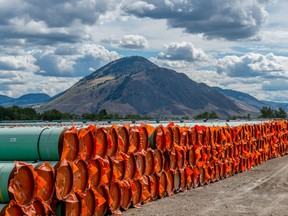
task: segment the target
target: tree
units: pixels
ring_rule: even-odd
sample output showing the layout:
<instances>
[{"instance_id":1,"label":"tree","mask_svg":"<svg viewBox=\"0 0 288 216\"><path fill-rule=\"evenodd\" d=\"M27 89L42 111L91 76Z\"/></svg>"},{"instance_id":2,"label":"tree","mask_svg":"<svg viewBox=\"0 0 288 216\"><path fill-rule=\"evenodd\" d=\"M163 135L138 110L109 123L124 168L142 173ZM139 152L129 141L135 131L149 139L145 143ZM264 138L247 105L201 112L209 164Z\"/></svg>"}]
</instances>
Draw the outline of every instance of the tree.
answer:
<instances>
[{"instance_id":1,"label":"tree","mask_svg":"<svg viewBox=\"0 0 288 216\"><path fill-rule=\"evenodd\" d=\"M103 109L99 111L98 116L99 120L101 120L107 118L108 113L107 113L106 109Z\"/></svg>"},{"instance_id":2,"label":"tree","mask_svg":"<svg viewBox=\"0 0 288 216\"><path fill-rule=\"evenodd\" d=\"M286 110L285 112L284 108L280 107L279 106L278 111L275 111L275 117L277 118L286 119L287 115Z\"/></svg>"},{"instance_id":3,"label":"tree","mask_svg":"<svg viewBox=\"0 0 288 216\"><path fill-rule=\"evenodd\" d=\"M38 114L33 108L27 107L25 108L23 108L21 114L21 120L35 120L39 119L39 115Z\"/></svg>"},{"instance_id":4,"label":"tree","mask_svg":"<svg viewBox=\"0 0 288 216\"><path fill-rule=\"evenodd\" d=\"M194 115L194 119L207 119L209 117L209 113L206 111L204 112L199 114L195 116Z\"/></svg>"},{"instance_id":5,"label":"tree","mask_svg":"<svg viewBox=\"0 0 288 216\"><path fill-rule=\"evenodd\" d=\"M59 111L55 109L51 110L44 111L41 115L41 117L42 119L47 121L58 120L62 119L63 114Z\"/></svg>"},{"instance_id":6,"label":"tree","mask_svg":"<svg viewBox=\"0 0 288 216\"><path fill-rule=\"evenodd\" d=\"M213 111L210 113L206 111L202 113L195 116L194 115L194 119L214 119L219 118L218 114L214 111Z\"/></svg>"},{"instance_id":7,"label":"tree","mask_svg":"<svg viewBox=\"0 0 288 216\"><path fill-rule=\"evenodd\" d=\"M260 108L260 113L261 113L260 117L265 118L274 118L274 111L271 107L265 106L264 107L263 106L261 110Z\"/></svg>"},{"instance_id":8,"label":"tree","mask_svg":"<svg viewBox=\"0 0 288 216\"><path fill-rule=\"evenodd\" d=\"M215 118L215 119L219 118L218 114L214 111L213 111L209 114L209 118Z\"/></svg>"}]
</instances>

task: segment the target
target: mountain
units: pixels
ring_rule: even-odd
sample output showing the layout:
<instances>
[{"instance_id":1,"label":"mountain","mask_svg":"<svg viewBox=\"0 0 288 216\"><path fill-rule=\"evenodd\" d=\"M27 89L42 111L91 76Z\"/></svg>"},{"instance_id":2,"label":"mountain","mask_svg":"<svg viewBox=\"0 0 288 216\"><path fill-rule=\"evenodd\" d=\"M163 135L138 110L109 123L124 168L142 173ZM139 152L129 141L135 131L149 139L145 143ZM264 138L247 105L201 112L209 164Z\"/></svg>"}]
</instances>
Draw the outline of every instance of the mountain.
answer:
<instances>
[{"instance_id":1,"label":"mountain","mask_svg":"<svg viewBox=\"0 0 288 216\"><path fill-rule=\"evenodd\" d=\"M281 107L282 108L288 112L288 103L273 102L271 101L261 101L263 102L267 105L266 106L272 107L272 108L277 110L277 109Z\"/></svg>"},{"instance_id":2,"label":"mountain","mask_svg":"<svg viewBox=\"0 0 288 216\"><path fill-rule=\"evenodd\" d=\"M284 108L287 112L288 110L288 104L286 103L280 103L268 101L262 101L246 93L241 92L229 89L224 89L217 87L211 87L215 90L223 94L224 94L232 100L240 107L245 110L251 110L251 112L259 112L260 109L265 106L271 107L271 108L276 110L280 107Z\"/></svg>"},{"instance_id":3,"label":"mountain","mask_svg":"<svg viewBox=\"0 0 288 216\"><path fill-rule=\"evenodd\" d=\"M224 89L217 87L211 87L215 90L225 95L235 102L238 106L242 108L242 109L249 110L252 112L256 112L260 110L263 106L267 106L265 103L260 101L256 98L248 94L241 92L229 89Z\"/></svg>"},{"instance_id":4,"label":"mountain","mask_svg":"<svg viewBox=\"0 0 288 216\"><path fill-rule=\"evenodd\" d=\"M0 95L0 106L2 103L6 103L9 102L13 100L13 98L3 95Z\"/></svg>"},{"instance_id":5,"label":"mountain","mask_svg":"<svg viewBox=\"0 0 288 216\"><path fill-rule=\"evenodd\" d=\"M239 107L229 98L203 83L198 83L192 80L182 73L177 73L176 71L160 67L154 64L145 58L137 56L132 56L119 59L109 63L91 74L85 77L57 97L39 107L37 111L41 112L51 109L56 109L62 112L76 113L79 114L85 113L98 112L102 109L106 109L108 113L119 113L120 115L133 114L148 115L153 117L193 115L207 111L215 111L222 116L242 114L246 111Z\"/></svg>"},{"instance_id":6,"label":"mountain","mask_svg":"<svg viewBox=\"0 0 288 216\"><path fill-rule=\"evenodd\" d=\"M48 95L43 93L32 93L30 94L26 94L18 98L12 98L7 96L1 95L0 96L0 106L7 107L14 106L12 105L23 106L28 106L37 104L41 103L46 102L52 98Z\"/></svg>"}]
</instances>

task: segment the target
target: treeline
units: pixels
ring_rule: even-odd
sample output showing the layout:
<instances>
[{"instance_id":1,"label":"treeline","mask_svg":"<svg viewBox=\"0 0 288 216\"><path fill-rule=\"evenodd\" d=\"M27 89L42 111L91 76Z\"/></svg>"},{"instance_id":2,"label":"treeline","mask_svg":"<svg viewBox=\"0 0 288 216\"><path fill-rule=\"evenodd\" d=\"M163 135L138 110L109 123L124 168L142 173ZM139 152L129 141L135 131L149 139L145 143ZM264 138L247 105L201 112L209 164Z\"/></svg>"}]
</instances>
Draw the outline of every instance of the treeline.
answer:
<instances>
[{"instance_id":1,"label":"treeline","mask_svg":"<svg viewBox=\"0 0 288 216\"><path fill-rule=\"evenodd\" d=\"M33 121L40 120L44 121L63 120L69 120L84 119L94 121L99 120L97 121L106 120L120 120L124 119L135 120L148 120L153 118L147 115L143 116L136 114L129 114L125 116L122 116L118 114L109 114L104 108L97 113L85 113L80 116L75 114L63 113L55 109L46 111L42 113L37 113L35 109L28 107L22 108L18 106L9 107L7 108L0 106L0 121L30 120ZM257 118L277 118L286 119L287 115L286 111L281 107L277 110L275 110L270 107L264 106L260 111L260 116ZM214 111L210 112L204 112L193 117L193 119L220 119L219 115ZM230 117L230 119L235 119L239 118L250 119L249 113L247 116ZM187 120L190 118L187 116L183 117L182 116L182 120Z\"/></svg>"},{"instance_id":2,"label":"treeline","mask_svg":"<svg viewBox=\"0 0 288 216\"><path fill-rule=\"evenodd\" d=\"M48 121L66 119L75 119L78 117L75 114L63 113L57 110L49 110L42 113L41 114L36 112L36 110L30 107L20 108L22 107L17 106L7 107L7 108L0 106L0 120L3 121L25 120L43 120Z\"/></svg>"},{"instance_id":3,"label":"treeline","mask_svg":"<svg viewBox=\"0 0 288 216\"><path fill-rule=\"evenodd\" d=\"M97 113L86 113L82 114L82 118L84 119L88 119L93 121L98 120L104 120L102 119L109 120L115 119L119 120L124 119L143 120L148 120L153 118L147 115L143 116L136 114L127 114L126 116L122 116L117 113L111 114L107 113L106 109L102 109Z\"/></svg>"},{"instance_id":4,"label":"treeline","mask_svg":"<svg viewBox=\"0 0 288 216\"><path fill-rule=\"evenodd\" d=\"M281 107L277 109L279 110L275 110L270 107L266 106L264 106L264 108L263 106L261 110L260 108L260 113L261 113L260 117L265 118L276 118L285 119L287 118L287 114L285 110Z\"/></svg>"},{"instance_id":5,"label":"treeline","mask_svg":"<svg viewBox=\"0 0 288 216\"><path fill-rule=\"evenodd\" d=\"M152 118L146 115L145 116L141 116L136 114L129 114L125 116L124 117L116 113L117 114L110 114L104 109L99 111L99 113L85 113L80 116L75 114L65 113L63 113L55 109L51 110L45 111L42 113L37 113L35 109L28 107L22 108L18 106L9 107L7 108L0 106L0 121L31 120L31 121L36 120L50 121L57 120L66 120L85 119L93 121L98 120L100 121L106 119L104 120L120 119L118 120L125 119L141 120L146 119L152 119Z\"/></svg>"},{"instance_id":6,"label":"treeline","mask_svg":"<svg viewBox=\"0 0 288 216\"><path fill-rule=\"evenodd\" d=\"M206 111L202 113L195 116L194 115L194 119L216 119L220 118L218 114L214 111L210 112L210 113Z\"/></svg>"}]
</instances>

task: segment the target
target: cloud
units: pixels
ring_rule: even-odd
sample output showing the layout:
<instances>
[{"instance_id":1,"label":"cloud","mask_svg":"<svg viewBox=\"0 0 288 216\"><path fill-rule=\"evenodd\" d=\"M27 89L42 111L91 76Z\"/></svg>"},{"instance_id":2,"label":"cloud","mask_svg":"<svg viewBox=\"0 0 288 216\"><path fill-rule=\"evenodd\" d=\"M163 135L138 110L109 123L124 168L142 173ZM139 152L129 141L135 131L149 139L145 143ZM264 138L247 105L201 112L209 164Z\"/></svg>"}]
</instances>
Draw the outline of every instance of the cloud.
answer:
<instances>
[{"instance_id":1,"label":"cloud","mask_svg":"<svg viewBox=\"0 0 288 216\"><path fill-rule=\"evenodd\" d=\"M259 76L269 78L285 77L286 79L288 76L288 69L287 65L288 57L280 56L276 56L272 53L264 55L257 53L249 53L242 56L226 56L218 60L216 64L217 72L219 73L223 73L231 77L257 77Z\"/></svg>"},{"instance_id":2,"label":"cloud","mask_svg":"<svg viewBox=\"0 0 288 216\"><path fill-rule=\"evenodd\" d=\"M207 60L208 56L207 55L203 50L199 48L195 48L193 44L189 42L181 42L179 43L176 42L166 45L166 51L164 52L159 53L157 57L158 59L167 60L181 60L189 62L198 61L202 61Z\"/></svg>"},{"instance_id":3,"label":"cloud","mask_svg":"<svg viewBox=\"0 0 288 216\"><path fill-rule=\"evenodd\" d=\"M30 93L40 93L38 92L49 94L47 95L53 96L64 90L69 88L70 87L79 80L79 78L59 77L46 77L44 80L41 76L33 74L29 74L29 76L24 76L22 77L22 81L18 79L10 81L3 82L1 81L0 89L2 94L12 97L17 97Z\"/></svg>"},{"instance_id":4,"label":"cloud","mask_svg":"<svg viewBox=\"0 0 288 216\"><path fill-rule=\"evenodd\" d=\"M133 50L141 49L145 49L149 47L148 41L147 40L144 36L136 34L136 35L131 34L129 35L124 35L121 40L117 39L110 38L108 39L103 39L102 42L105 43L109 44L114 47L128 49L135 49Z\"/></svg>"},{"instance_id":5,"label":"cloud","mask_svg":"<svg viewBox=\"0 0 288 216\"><path fill-rule=\"evenodd\" d=\"M8 71L0 70L0 80L3 79L9 79L13 78L17 76L17 73L15 71L11 72L13 71Z\"/></svg>"},{"instance_id":6,"label":"cloud","mask_svg":"<svg viewBox=\"0 0 288 216\"><path fill-rule=\"evenodd\" d=\"M18 94L22 91L18 92L14 90L17 90L13 87L18 86L25 86L25 79L30 79L32 78L31 73L26 71L26 75L30 74L30 76L24 76L23 72L13 71L6 71L6 74L5 71L1 71L0 74L0 84L1 82L0 89L2 91L10 91L10 90ZM8 74L9 72L9 76Z\"/></svg>"},{"instance_id":7,"label":"cloud","mask_svg":"<svg viewBox=\"0 0 288 216\"><path fill-rule=\"evenodd\" d=\"M69 0L43 0L39 1L35 0L5 0L1 1L0 14L0 23L1 41L8 44L17 41L18 43L45 44L51 44L59 42L72 43L81 41L86 35L86 30L85 26L93 26L108 12L115 10L119 3L117 0Z\"/></svg>"},{"instance_id":8,"label":"cloud","mask_svg":"<svg viewBox=\"0 0 288 216\"><path fill-rule=\"evenodd\" d=\"M265 4L269 1L250 0L252 1L232 0L208 0L204 1L192 0L188 1L170 0L126 0L122 5L122 9L128 14L136 16L140 18L147 17L154 19L166 19L168 27L173 28L182 28L185 32L195 34L202 34L206 37L211 38L224 38L228 40L235 40L247 38L255 36L266 21L269 13L265 10Z\"/></svg>"},{"instance_id":9,"label":"cloud","mask_svg":"<svg viewBox=\"0 0 288 216\"><path fill-rule=\"evenodd\" d=\"M58 27L69 26L78 19L81 23L91 25L98 21L100 16L110 10L114 10L117 5L117 0L99 0L95 1L87 0L60 0L62 1L54 0L10 0L8 1L2 1L0 10L1 18L1 24L8 23L10 19L17 17L24 18L28 20L35 20L44 21L50 27Z\"/></svg>"},{"instance_id":10,"label":"cloud","mask_svg":"<svg viewBox=\"0 0 288 216\"><path fill-rule=\"evenodd\" d=\"M192 68L194 69L204 67L210 65L212 60L210 55L206 53L201 49L200 48L196 48L191 42L172 42L172 43L165 45L165 50L161 52L155 57L150 58L151 61L160 66L165 67L176 70L185 70L185 68Z\"/></svg>"},{"instance_id":11,"label":"cloud","mask_svg":"<svg viewBox=\"0 0 288 216\"><path fill-rule=\"evenodd\" d=\"M98 68L112 61L121 57L118 53L106 49L102 46L94 44L88 44L76 45L72 46L68 46L64 45L59 47L56 49L51 48L50 50L36 50L30 51L36 60L35 64L40 68L36 73L37 74L43 76L48 76L71 77L82 77L87 75L91 73L91 68Z\"/></svg>"},{"instance_id":12,"label":"cloud","mask_svg":"<svg viewBox=\"0 0 288 216\"><path fill-rule=\"evenodd\" d=\"M38 68L35 64L36 60L32 55L28 54L24 55L22 55L14 56L10 55L0 56L0 73L1 71L1 70L6 71L11 71L16 70L20 71L22 70L37 71L38 69Z\"/></svg>"},{"instance_id":13,"label":"cloud","mask_svg":"<svg viewBox=\"0 0 288 216\"><path fill-rule=\"evenodd\" d=\"M279 79L276 79L272 80L264 81L262 85L262 90L265 91L279 91L288 90L288 80Z\"/></svg>"},{"instance_id":14,"label":"cloud","mask_svg":"<svg viewBox=\"0 0 288 216\"><path fill-rule=\"evenodd\" d=\"M123 48L134 49L143 49L148 47L148 43L147 39L143 36L139 35L125 35L120 42L120 43L119 47Z\"/></svg>"}]
</instances>

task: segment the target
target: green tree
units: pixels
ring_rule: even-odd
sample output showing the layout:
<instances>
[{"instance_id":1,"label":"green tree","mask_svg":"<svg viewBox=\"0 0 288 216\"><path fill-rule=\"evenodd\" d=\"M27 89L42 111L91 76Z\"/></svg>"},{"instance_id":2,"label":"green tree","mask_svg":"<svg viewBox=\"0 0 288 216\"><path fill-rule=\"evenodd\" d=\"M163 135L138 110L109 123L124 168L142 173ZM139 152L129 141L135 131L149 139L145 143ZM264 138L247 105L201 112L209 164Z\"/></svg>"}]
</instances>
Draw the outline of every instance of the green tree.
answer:
<instances>
[{"instance_id":1,"label":"green tree","mask_svg":"<svg viewBox=\"0 0 288 216\"><path fill-rule=\"evenodd\" d=\"M107 109L103 109L99 111L98 114L98 120L107 119L108 118L108 114L106 110Z\"/></svg>"},{"instance_id":2,"label":"green tree","mask_svg":"<svg viewBox=\"0 0 288 216\"><path fill-rule=\"evenodd\" d=\"M5 119L6 115L6 109L2 106L0 106L0 120L7 120Z\"/></svg>"},{"instance_id":3,"label":"green tree","mask_svg":"<svg viewBox=\"0 0 288 216\"><path fill-rule=\"evenodd\" d=\"M209 119L214 118L212 119L219 118L218 114L214 111L213 111L210 113L206 111L202 113L195 116L194 115L194 119Z\"/></svg>"},{"instance_id":4,"label":"green tree","mask_svg":"<svg viewBox=\"0 0 288 216\"><path fill-rule=\"evenodd\" d=\"M209 117L209 113L206 111L202 113L195 116L194 115L194 119L205 119Z\"/></svg>"},{"instance_id":5,"label":"green tree","mask_svg":"<svg viewBox=\"0 0 288 216\"><path fill-rule=\"evenodd\" d=\"M94 113L83 113L82 116L83 119L90 119L88 120L94 121L98 119L98 114Z\"/></svg>"},{"instance_id":6,"label":"green tree","mask_svg":"<svg viewBox=\"0 0 288 216\"><path fill-rule=\"evenodd\" d=\"M209 118L215 118L213 119L217 118L215 119L219 118L218 114L214 111L213 111L209 114Z\"/></svg>"},{"instance_id":7,"label":"green tree","mask_svg":"<svg viewBox=\"0 0 288 216\"><path fill-rule=\"evenodd\" d=\"M271 107L265 106L261 108L260 111L261 114L260 117L265 118L273 118L276 116L274 115L275 113L274 111Z\"/></svg>"},{"instance_id":8,"label":"green tree","mask_svg":"<svg viewBox=\"0 0 288 216\"><path fill-rule=\"evenodd\" d=\"M21 120L36 120L40 118L38 113L35 110L35 109L28 107L24 108L23 107L21 114Z\"/></svg>"},{"instance_id":9,"label":"green tree","mask_svg":"<svg viewBox=\"0 0 288 216\"><path fill-rule=\"evenodd\" d=\"M189 117L188 116L184 116L180 119L185 120L189 120Z\"/></svg>"},{"instance_id":10,"label":"green tree","mask_svg":"<svg viewBox=\"0 0 288 216\"><path fill-rule=\"evenodd\" d=\"M286 111L283 109L285 108L279 107L277 112L277 109L275 112L275 117L277 118L286 119L287 115Z\"/></svg>"},{"instance_id":11,"label":"green tree","mask_svg":"<svg viewBox=\"0 0 288 216\"><path fill-rule=\"evenodd\" d=\"M55 109L51 110L44 111L41 115L41 118L44 120L48 121L57 120L61 120L63 116L63 114L59 111Z\"/></svg>"}]
</instances>

